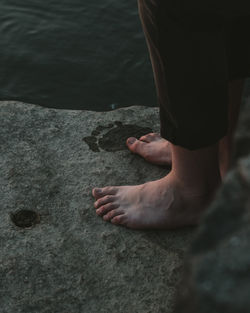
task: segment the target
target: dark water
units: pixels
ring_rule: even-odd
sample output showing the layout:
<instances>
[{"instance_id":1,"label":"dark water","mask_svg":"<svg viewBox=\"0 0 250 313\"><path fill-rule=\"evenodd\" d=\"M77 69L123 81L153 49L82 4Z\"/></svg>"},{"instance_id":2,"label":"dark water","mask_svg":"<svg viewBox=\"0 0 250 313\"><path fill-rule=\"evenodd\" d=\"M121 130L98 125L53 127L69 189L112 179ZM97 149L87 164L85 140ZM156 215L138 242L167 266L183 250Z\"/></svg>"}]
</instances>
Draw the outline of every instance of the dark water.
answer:
<instances>
[{"instance_id":1,"label":"dark water","mask_svg":"<svg viewBox=\"0 0 250 313\"><path fill-rule=\"evenodd\" d=\"M130 1L122 0L88 0L0 0L0 100L14 99L31 103L35 103L49 107L75 109L106 110L131 105L143 105L152 106L156 105L155 90L152 71L147 49L138 13L137 0Z\"/></svg>"}]
</instances>

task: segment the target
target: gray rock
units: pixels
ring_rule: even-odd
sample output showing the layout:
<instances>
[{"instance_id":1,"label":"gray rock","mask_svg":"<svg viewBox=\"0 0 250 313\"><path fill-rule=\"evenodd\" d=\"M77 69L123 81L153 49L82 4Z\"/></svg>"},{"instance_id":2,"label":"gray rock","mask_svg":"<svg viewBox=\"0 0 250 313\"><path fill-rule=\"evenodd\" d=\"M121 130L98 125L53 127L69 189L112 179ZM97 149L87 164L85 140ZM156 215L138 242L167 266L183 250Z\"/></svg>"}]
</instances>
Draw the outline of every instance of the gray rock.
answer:
<instances>
[{"instance_id":1,"label":"gray rock","mask_svg":"<svg viewBox=\"0 0 250 313\"><path fill-rule=\"evenodd\" d=\"M234 164L236 163L238 159L247 155L250 155L250 143L249 145L250 139L250 97L249 97L245 99L245 100L242 104L242 114L240 114L237 130L235 137L234 155L233 158Z\"/></svg>"},{"instance_id":2,"label":"gray rock","mask_svg":"<svg viewBox=\"0 0 250 313\"><path fill-rule=\"evenodd\" d=\"M188 256L183 277L176 300L176 306L174 312L179 313L248 313L250 309L250 194L250 98L245 100L241 114L235 140L235 144L234 163L233 167L227 176L214 201L208 210L188 253Z\"/></svg>"},{"instance_id":3,"label":"gray rock","mask_svg":"<svg viewBox=\"0 0 250 313\"><path fill-rule=\"evenodd\" d=\"M149 313L172 312L176 286L182 271L183 257L193 233L191 229L176 231L134 231L105 222L95 214L91 192L92 187L109 185L136 184L161 177L167 173L167 168L150 165L138 156L132 154L127 150L124 142L127 137L133 135L139 136L150 130L158 131L159 127L158 108L131 107L104 113L100 112L46 109L35 105L6 101L0 103L0 239L1 246L0 261L0 293L1 313L94 313L98 312L131 313ZM238 236L234 238L233 245L237 245Z\"/></svg>"}]
</instances>

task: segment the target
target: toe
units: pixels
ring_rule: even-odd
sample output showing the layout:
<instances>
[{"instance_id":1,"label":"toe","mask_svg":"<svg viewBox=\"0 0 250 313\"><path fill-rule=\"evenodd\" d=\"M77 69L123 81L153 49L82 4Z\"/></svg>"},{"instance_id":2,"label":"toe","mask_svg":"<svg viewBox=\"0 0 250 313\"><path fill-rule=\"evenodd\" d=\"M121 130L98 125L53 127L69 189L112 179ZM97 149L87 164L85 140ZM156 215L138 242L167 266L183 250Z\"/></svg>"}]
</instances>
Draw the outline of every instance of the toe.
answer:
<instances>
[{"instance_id":1,"label":"toe","mask_svg":"<svg viewBox=\"0 0 250 313\"><path fill-rule=\"evenodd\" d=\"M153 133L149 133L149 134L144 135L139 138L139 140L146 142L148 142L148 144L151 140L150 141L151 135Z\"/></svg>"},{"instance_id":2,"label":"toe","mask_svg":"<svg viewBox=\"0 0 250 313\"><path fill-rule=\"evenodd\" d=\"M109 221L110 220L116 216L118 216L124 213L124 211L119 209L115 209L108 212L108 213L103 216L103 218L105 221Z\"/></svg>"},{"instance_id":3,"label":"toe","mask_svg":"<svg viewBox=\"0 0 250 313\"><path fill-rule=\"evenodd\" d=\"M134 137L129 137L126 142L127 146L130 147L138 140Z\"/></svg>"},{"instance_id":4,"label":"toe","mask_svg":"<svg viewBox=\"0 0 250 313\"><path fill-rule=\"evenodd\" d=\"M110 187L98 188L94 188L92 191L92 195L97 199L101 198L107 195L112 195L116 194L117 190L117 187L109 186Z\"/></svg>"},{"instance_id":5,"label":"toe","mask_svg":"<svg viewBox=\"0 0 250 313\"><path fill-rule=\"evenodd\" d=\"M106 204L100 207L96 210L97 215L102 216L106 214L110 211L117 209L120 206L117 204L113 203L110 203Z\"/></svg>"},{"instance_id":6,"label":"toe","mask_svg":"<svg viewBox=\"0 0 250 313\"><path fill-rule=\"evenodd\" d=\"M111 219L111 223L118 225L120 225L118 224L122 225L126 226L126 216L125 214L121 214L121 215L116 216Z\"/></svg>"},{"instance_id":7,"label":"toe","mask_svg":"<svg viewBox=\"0 0 250 313\"><path fill-rule=\"evenodd\" d=\"M150 133L145 135L141 137L140 136L140 140L144 141L148 143L149 143L153 141L158 140L162 138L160 135L161 134L155 133Z\"/></svg>"},{"instance_id":8,"label":"toe","mask_svg":"<svg viewBox=\"0 0 250 313\"><path fill-rule=\"evenodd\" d=\"M127 145L130 151L134 153L136 153L142 155L143 155L145 148L145 147L147 144L147 143L136 139L135 141L129 141L131 140L129 139L134 137L129 137L127 141ZM132 142L134 143L131 143Z\"/></svg>"},{"instance_id":9,"label":"toe","mask_svg":"<svg viewBox=\"0 0 250 313\"><path fill-rule=\"evenodd\" d=\"M112 202L116 199L115 196L111 195L107 195L103 197L98 199L94 204L94 207L97 209L103 205L108 204L106 203L110 203Z\"/></svg>"}]
</instances>

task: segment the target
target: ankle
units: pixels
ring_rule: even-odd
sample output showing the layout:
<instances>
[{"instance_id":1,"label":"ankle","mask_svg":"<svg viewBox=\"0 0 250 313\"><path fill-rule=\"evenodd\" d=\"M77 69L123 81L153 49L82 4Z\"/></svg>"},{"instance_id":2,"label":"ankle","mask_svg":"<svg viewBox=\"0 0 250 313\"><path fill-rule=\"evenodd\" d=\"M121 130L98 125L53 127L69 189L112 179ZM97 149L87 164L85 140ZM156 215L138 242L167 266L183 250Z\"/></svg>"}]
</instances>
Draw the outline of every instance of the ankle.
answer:
<instances>
[{"instance_id":1,"label":"ankle","mask_svg":"<svg viewBox=\"0 0 250 313\"><path fill-rule=\"evenodd\" d=\"M210 147L192 151L172 145L173 164L171 174L174 178L180 188L182 188L185 193L192 194L202 195L203 194L212 193L220 185L221 181L218 158L218 144Z\"/></svg>"}]
</instances>

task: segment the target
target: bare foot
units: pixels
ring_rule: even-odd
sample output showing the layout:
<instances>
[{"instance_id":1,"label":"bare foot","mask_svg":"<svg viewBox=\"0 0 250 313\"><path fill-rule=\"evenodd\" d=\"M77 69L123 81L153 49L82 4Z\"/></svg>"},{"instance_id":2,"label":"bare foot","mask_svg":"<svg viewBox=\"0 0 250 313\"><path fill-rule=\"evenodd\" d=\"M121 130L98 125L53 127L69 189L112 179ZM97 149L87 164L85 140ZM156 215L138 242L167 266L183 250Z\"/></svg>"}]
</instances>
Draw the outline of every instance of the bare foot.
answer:
<instances>
[{"instance_id":1,"label":"bare foot","mask_svg":"<svg viewBox=\"0 0 250 313\"><path fill-rule=\"evenodd\" d=\"M149 134L142 136L138 141L135 137L131 137L127 139L127 145L130 151L134 153L138 154L143 157L146 161L156 164L160 165L164 165L171 166L171 151L169 142L161 137L159 134L155 133L149 133Z\"/></svg>"},{"instance_id":2,"label":"bare foot","mask_svg":"<svg viewBox=\"0 0 250 313\"><path fill-rule=\"evenodd\" d=\"M135 229L172 229L189 225L194 225L198 224L202 213L211 200L212 193L203 194L204 192L183 188L182 183L177 180L171 173L161 179L136 186L127 186L96 188L91 191L96 200L94 204L97 215L102 216L105 221L110 221L114 224L118 224Z\"/></svg>"},{"instance_id":3,"label":"bare foot","mask_svg":"<svg viewBox=\"0 0 250 313\"><path fill-rule=\"evenodd\" d=\"M143 157L147 161L154 164L161 165L165 165L171 167L172 162L172 158L171 147L170 142L163 138L157 133L149 133L139 138L139 141L134 137L129 137L126 143L130 151L139 155ZM220 164L220 168L221 178L225 177L229 167L230 159L230 154L229 150L230 145L226 143L230 139L228 135L220 140L219 148Z\"/></svg>"}]
</instances>

